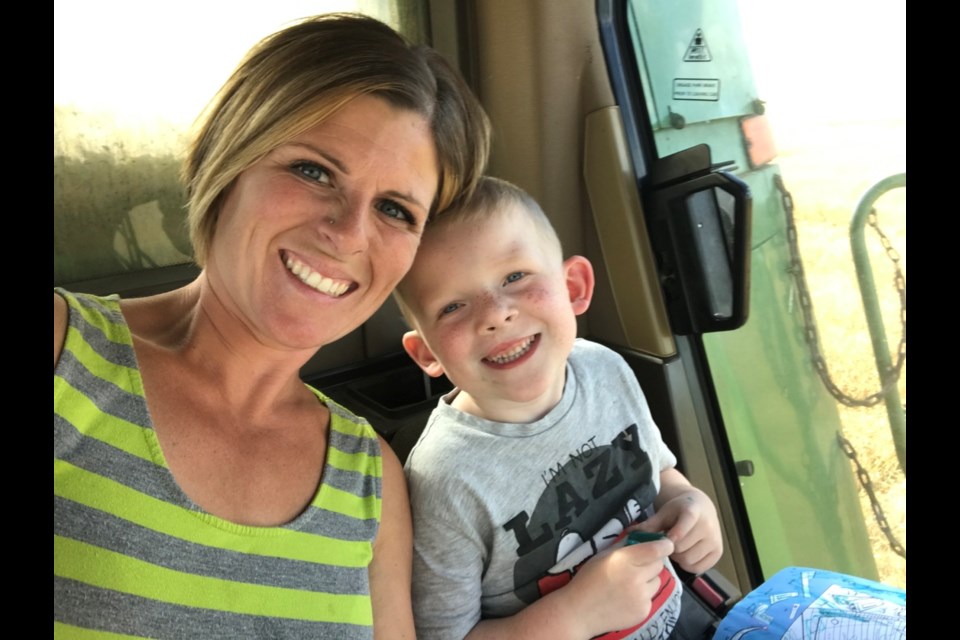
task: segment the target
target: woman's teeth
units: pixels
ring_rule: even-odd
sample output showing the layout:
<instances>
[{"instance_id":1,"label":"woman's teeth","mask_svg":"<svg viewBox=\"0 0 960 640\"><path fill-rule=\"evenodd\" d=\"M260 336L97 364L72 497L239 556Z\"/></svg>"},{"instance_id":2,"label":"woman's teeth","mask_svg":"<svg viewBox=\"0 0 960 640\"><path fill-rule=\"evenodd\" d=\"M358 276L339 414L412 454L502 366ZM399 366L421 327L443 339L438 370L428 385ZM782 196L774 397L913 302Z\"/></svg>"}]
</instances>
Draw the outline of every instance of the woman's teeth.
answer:
<instances>
[{"instance_id":1,"label":"woman's teeth","mask_svg":"<svg viewBox=\"0 0 960 640\"><path fill-rule=\"evenodd\" d=\"M519 358L529 351L536 337L532 336L509 350L494 356L486 358L486 360L497 364L505 364L513 361Z\"/></svg>"},{"instance_id":2,"label":"woman's teeth","mask_svg":"<svg viewBox=\"0 0 960 640\"><path fill-rule=\"evenodd\" d=\"M340 281L339 282L324 276L314 271L309 267L295 258L287 257L285 263L288 270L295 275L303 282L310 287L320 292L334 297L338 297L344 294L350 288L350 284Z\"/></svg>"}]
</instances>

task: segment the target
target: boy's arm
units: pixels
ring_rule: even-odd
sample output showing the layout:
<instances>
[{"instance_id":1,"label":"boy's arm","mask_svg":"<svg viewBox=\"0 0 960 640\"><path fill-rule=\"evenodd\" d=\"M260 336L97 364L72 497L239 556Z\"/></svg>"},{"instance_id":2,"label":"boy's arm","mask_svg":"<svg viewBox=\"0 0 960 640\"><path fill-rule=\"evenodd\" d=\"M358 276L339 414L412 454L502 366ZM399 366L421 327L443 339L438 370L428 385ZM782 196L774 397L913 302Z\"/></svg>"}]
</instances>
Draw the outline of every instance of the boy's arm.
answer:
<instances>
[{"instance_id":1,"label":"boy's arm","mask_svg":"<svg viewBox=\"0 0 960 640\"><path fill-rule=\"evenodd\" d=\"M715 507L707 495L692 485L685 476L674 468L663 469L660 475L660 490L654 502L656 509L656 514L634 529L651 532L662 531L675 543L675 551L670 558L686 571L696 574L702 573L714 566L721 556L723 548L719 522Z\"/></svg>"},{"instance_id":2,"label":"boy's arm","mask_svg":"<svg viewBox=\"0 0 960 640\"><path fill-rule=\"evenodd\" d=\"M652 599L660 587L659 575L664 566L664 559L672 552L674 545L667 539L621 547L602 553L585 563L569 584L541 598L516 614L505 618L481 620L466 637L471 640L522 638L526 640L583 640L610 631L629 628L638 624L649 615Z\"/></svg>"},{"instance_id":3,"label":"boy's arm","mask_svg":"<svg viewBox=\"0 0 960 640\"><path fill-rule=\"evenodd\" d=\"M414 523L413 601L417 635L421 640L463 638L480 618L483 568L482 548L475 543L470 532L424 509L413 497Z\"/></svg>"}]
</instances>

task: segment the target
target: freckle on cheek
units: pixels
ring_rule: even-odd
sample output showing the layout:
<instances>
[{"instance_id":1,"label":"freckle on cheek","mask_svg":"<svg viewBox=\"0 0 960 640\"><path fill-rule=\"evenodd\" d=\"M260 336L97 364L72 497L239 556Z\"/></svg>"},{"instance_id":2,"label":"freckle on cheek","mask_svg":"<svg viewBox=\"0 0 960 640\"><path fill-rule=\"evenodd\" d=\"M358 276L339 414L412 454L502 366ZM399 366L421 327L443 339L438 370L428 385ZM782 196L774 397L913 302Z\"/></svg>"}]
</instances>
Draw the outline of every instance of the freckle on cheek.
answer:
<instances>
[{"instance_id":1,"label":"freckle on cheek","mask_svg":"<svg viewBox=\"0 0 960 640\"><path fill-rule=\"evenodd\" d=\"M544 288L535 288L526 292L526 299L535 303L540 303L550 299L550 292Z\"/></svg>"}]
</instances>

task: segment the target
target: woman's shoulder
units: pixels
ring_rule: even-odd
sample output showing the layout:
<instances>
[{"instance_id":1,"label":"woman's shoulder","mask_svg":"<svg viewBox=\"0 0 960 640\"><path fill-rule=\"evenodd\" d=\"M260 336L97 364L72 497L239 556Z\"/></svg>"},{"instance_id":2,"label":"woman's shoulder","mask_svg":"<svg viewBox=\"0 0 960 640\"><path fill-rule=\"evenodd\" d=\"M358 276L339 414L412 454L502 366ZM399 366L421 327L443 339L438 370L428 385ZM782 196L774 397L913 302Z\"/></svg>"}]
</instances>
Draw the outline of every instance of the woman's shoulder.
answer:
<instances>
[{"instance_id":1,"label":"woman's shoulder","mask_svg":"<svg viewBox=\"0 0 960 640\"><path fill-rule=\"evenodd\" d=\"M54 305L55 313L55 322L62 321L65 327L70 324L76 325L85 323L104 328L112 326L126 326L125 320L120 310L120 298L115 294L104 296L87 293L72 292L62 288L54 287L55 301Z\"/></svg>"},{"instance_id":2,"label":"woman's shoulder","mask_svg":"<svg viewBox=\"0 0 960 640\"><path fill-rule=\"evenodd\" d=\"M54 307L53 311L54 321L54 368L56 368L65 341L68 321L68 309L66 300L55 291L54 296Z\"/></svg>"},{"instance_id":3,"label":"woman's shoulder","mask_svg":"<svg viewBox=\"0 0 960 640\"><path fill-rule=\"evenodd\" d=\"M71 291L61 287L54 287L55 300L58 298L66 304L65 308L74 309L80 311L88 309L95 313L103 315L109 315L119 312L120 299L117 294L105 295L98 295L90 293L78 292Z\"/></svg>"},{"instance_id":4,"label":"woman's shoulder","mask_svg":"<svg viewBox=\"0 0 960 640\"><path fill-rule=\"evenodd\" d=\"M101 350L123 349L131 344L129 328L120 310L120 301L117 295L104 296L71 292L61 288L54 288L54 367L56 368L63 350L77 346L77 340L100 346Z\"/></svg>"},{"instance_id":5,"label":"woman's shoulder","mask_svg":"<svg viewBox=\"0 0 960 640\"><path fill-rule=\"evenodd\" d=\"M331 432L341 434L346 437L359 439L367 441L368 448L372 448L379 455L378 435L371 423L365 418L360 416L332 399L317 388L305 383L308 390L312 393L326 406L330 413Z\"/></svg>"}]
</instances>

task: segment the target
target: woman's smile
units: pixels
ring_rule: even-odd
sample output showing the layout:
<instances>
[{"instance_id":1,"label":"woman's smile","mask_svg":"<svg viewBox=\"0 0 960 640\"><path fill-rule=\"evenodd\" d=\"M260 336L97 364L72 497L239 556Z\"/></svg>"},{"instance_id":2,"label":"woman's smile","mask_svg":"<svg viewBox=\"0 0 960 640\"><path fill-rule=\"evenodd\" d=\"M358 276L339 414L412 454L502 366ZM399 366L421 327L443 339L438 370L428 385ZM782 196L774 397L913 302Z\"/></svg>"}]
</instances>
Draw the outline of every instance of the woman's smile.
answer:
<instances>
[{"instance_id":1,"label":"woman's smile","mask_svg":"<svg viewBox=\"0 0 960 640\"><path fill-rule=\"evenodd\" d=\"M207 269L220 299L259 342L299 349L314 349L344 336L375 313L412 262L440 180L437 155L429 123L418 113L397 108L376 96L359 96L325 120L272 151L240 174L225 198L211 246Z\"/></svg>"},{"instance_id":2,"label":"woman's smile","mask_svg":"<svg viewBox=\"0 0 960 640\"><path fill-rule=\"evenodd\" d=\"M356 284L350 281L331 278L323 275L313 269L303 262L281 251L281 256L287 269L303 283L312 289L336 298L342 296L352 289L356 289Z\"/></svg>"}]
</instances>

